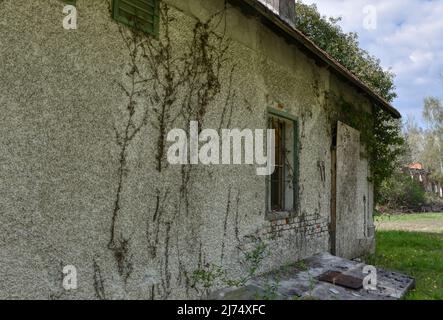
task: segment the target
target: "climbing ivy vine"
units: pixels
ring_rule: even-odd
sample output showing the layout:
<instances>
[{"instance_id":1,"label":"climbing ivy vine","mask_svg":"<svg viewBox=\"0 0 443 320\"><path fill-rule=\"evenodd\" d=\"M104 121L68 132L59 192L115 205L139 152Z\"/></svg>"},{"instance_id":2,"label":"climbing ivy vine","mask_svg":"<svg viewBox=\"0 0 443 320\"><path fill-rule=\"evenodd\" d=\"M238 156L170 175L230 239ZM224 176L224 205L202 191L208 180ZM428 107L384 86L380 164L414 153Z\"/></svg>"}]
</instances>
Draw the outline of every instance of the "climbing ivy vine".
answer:
<instances>
[{"instance_id":1,"label":"climbing ivy vine","mask_svg":"<svg viewBox=\"0 0 443 320\"><path fill-rule=\"evenodd\" d=\"M199 129L203 127L207 113L211 111L215 101L221 101L223 106L220 110L219 127L231 122L234 98L237 94L232 85L236 65L229 59L230 40L224 35L225 7L203 21L195 17L188 40L180 41L169 26L177 19L179 11L176 7L173 14L169 5L162 2L160 6L161 35L157 38L138 29L136 20L133 27L119 26L120 32L128 58L124 75L118 86L126 96L126 103L121 109L123 116L118 119L114 127L116 143L119 151L118 180L111 220L108 249L112 252L118 272L125 284L132 275L134 267L133 254L131 250L133 233L123 226L122 220L127 211L122 200L127 189L126 177L132 169L127 159L129 150L139 141L138 136L148 131L155 143L153 147L155 175L158 179L153 190L154 208L147 208L145 216L145 235L147 255L159 266L160 283L151 287L151 298L158 297L165 299L171 294L173 282L182 283L189 291L192 287L192 267L182 261L185 256L181 254L177 255L178 272L171 272L172 250L181 250L180 246L187 248L186 256L195 256L195 270L207 264L201 243L195 243L199 226L199 208L190 208L193 189L199 169L191 166L181 166L178 185L169 186L168 181L169 167L166 158L166 138L169 131L176 127L183 127L188 130L187 124L192 120L198 121ZM103 283L97 270L95 277L97 297L104 297ZM227 213L231 212L228 200ZM223 82L224 77L229 81Z\"/></svg>"}]
</instances>

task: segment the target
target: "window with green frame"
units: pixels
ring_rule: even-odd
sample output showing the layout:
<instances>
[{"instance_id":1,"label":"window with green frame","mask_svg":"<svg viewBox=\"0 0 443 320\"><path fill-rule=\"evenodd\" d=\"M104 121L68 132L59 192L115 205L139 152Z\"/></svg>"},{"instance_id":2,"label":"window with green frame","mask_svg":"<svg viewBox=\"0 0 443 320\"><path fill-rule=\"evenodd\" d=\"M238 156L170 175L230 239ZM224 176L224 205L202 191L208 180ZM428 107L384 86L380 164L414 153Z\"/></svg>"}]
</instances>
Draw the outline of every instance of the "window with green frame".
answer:
<instances>
[{"instance_id":1,"label":"window with green frame","mask_svg":"<svg viewBox=\"0 0 443 320\"><path fill-rule=\"evenodd\" d=\"M268 193L267 200L267 206L268 218L279 218L292 216L296 214L298 203L298 183L299 179L298 144L298 119L286 112L268 107L268 125L269 129L273 129L275 133L275 142L274 146L275 156L275 169L272 175L268 176L267 189Z\"/></svg>"},{"instance_id":2,"label":"window with green frame","mask_svg":"<svg viewBox=\"0 0 443 320\"><path fill-rule=\"evenodd\" d=\"M138 29L157 37L159 33L159 0L112 0L112 15L115 20L119 22Z\"/></svg>"}]
</instances>

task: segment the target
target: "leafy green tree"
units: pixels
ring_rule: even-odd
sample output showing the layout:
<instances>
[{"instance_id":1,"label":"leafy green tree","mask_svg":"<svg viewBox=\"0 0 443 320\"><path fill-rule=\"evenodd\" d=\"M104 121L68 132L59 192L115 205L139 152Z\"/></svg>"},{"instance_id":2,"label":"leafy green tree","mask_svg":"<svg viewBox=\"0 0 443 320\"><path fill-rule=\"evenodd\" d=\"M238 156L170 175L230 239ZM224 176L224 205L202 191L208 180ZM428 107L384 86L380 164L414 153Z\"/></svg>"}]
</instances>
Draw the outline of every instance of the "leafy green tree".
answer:
<instances>
[{"instance_id":1,"label":"leafy green tree","mask_svg":"<svg viewBox=\"0 0 443 320\"><path fill-rule=\"evenodd\" d=\"M402 164L407 164L413 162L419 162L423 164L425 168L434 174L443 175L443 104L440 99L433 97L428 97L424 99L423 112L423 118L427 125L426 129L421 128L415 121L414 119L408 119L404 125L404 135L407 143L408 155L402 159Z\"/></svg>"},{"instance_id":2,"label":"leafy green tree","mask_svg":"<svg viewBox=\"0 0 443 320\"><path fill-rule=\"evenodd\" d=\"M327 18L319 13L316 5L307 5L298 0L296 0L296 27L322 49L339 62L387 101L392 102L396 97L394 81L394 75L391 71L383 69L379 59L372 56L366 51L359 47L358 37L357 33L345 33L339 25L340 18ZM374 131L371 146L368 146L371 156L372 177L375 185L376 193L383 181L391 176L398 165L399 156L404 152L404 141L401 130L401 122L393 119L388 113L380 108L376 108L374 119Z\"/></svg>"},{"instance_id":3,"label":"leafy green tree","mask_svg":"<svg viewBox=\"0 0 443 320\"><path fill-rule=\"evenodd\" d=\"M423 132L424 146L423 151L419 155L420 162L422 163L427 170L434 172L441 172L441 156L440 145L437 137L430 131Z\"/></svg>"},{"instance_id":4,"label":"leafy green tree","mask_svg":"<svg viewBox=\"0 0 443 320\"><path fill-rule=\"evenodd\" d=\"M415 208L426 203L425 189L416 181L407 174L399 171L397 171L389 178L382 182L379 193L379 203L392 209L398 209L401 207Z\"/></svg>"},{"instance_id":5,"label":"leafy green tree","mask_svg":"<svg viewBox=\"0 0 443 320\"><path fill-rule=\"evenodd\" d=\"M426 144L422 155L423 161L430 169L443 173L443 108L443 104L440 99L433 97L428 97L424 99L423 118L427 122L428 128L425 134L425 138Z\"/></svg>"},{"instance_id":6,"label":"leafy green tree","mask_svg":"<svg viewBox=\"0 0 443 320\"><path fill-rule=\"evenodd\" d=\"M315 4L311 5L303 4L300 0L296 0L296 27L309 38L318 46L325 51L363 81L373 90L388 101L392 102L397 96L395 92L394 75L391 71L387 71L382 68L380 60L370 55L367 51L360 48L357 33L345 33L339 25L341 18L332 17L328 18L320 14Z\"/></svg>"},{"instance_id":7,"label":"leafy green tree","mask_svg":"<svg viewBox=\"0 0 443 320\"><path fill-rule=\"evenodd\" d=\"M406 152L400 160L401 164L405 165L416 162L423 162L422 155L424 150L425 138L425 134L423 129L421 128L413 117L408 117L403 126L403 134L405 139L406 145L405 143Z\"/></svg>"},{"instance_id":8,"label":"leafy green tree","mask_svg":"<svg viewBox=\"0 0 443 320\"><path fill-rule=\"evenodd\" d=\"M436 133L443 133L443 104L441 100L435 97L428 97L424 99L423 117L429 126L432 131Z\"/></svg>"}]
</instances>

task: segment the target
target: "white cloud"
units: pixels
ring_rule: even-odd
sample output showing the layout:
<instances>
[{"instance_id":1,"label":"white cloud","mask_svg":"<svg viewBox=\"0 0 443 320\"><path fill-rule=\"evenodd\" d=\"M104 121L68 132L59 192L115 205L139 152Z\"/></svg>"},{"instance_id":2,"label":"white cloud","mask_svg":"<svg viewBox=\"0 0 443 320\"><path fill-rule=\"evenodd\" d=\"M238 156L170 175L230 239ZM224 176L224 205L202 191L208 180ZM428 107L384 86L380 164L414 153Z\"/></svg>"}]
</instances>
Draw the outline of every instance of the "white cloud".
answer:
<instances>
[{"instance_id":1,"label":"white cloud","mask_svg":"<svg viewBox=\"0 0 443 320\"><path fill-rule=\"evenodd\" d=\"M409 59L414 63L419 64L430 63L432 60L434 56L433 52L427 51L426 51L419 50L421 49L413 51L409 57Z\"/></svg>"},{"instance_id":2,"label":"white cloud","mask_svg":"<svg viewBox=\"0 0 443 320\"><path fill-rule=\"evenodd\" d=\"M308 4L316 3L321 13L327 16L341 16L342 20L340 24L346 32L358 32L361 46L372 54L381 59L383 67L392 69L397 75L396 82L398 98L393 104L406 115L411 113L420 120L421 114L422 102L425 96L430 95L438 96L443 99L443 82L441 76L443 72L443 1L439 0L334 0L301 0ZM363 22L365 17L364 8L368 5L374 5L377 10L377 28L373 30L368 30L363 27Z\"/></svg>"}]
</instances>

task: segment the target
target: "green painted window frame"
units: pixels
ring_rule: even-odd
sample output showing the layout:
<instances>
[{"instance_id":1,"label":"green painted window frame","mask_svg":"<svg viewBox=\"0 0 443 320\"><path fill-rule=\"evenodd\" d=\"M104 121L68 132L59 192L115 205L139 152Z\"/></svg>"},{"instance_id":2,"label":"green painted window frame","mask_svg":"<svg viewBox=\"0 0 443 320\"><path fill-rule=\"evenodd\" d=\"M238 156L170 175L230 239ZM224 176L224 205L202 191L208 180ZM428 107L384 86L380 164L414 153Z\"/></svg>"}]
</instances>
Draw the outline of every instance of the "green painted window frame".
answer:
<instances>
[{"instance_id":1,"label":"green painted window frame","mask_svg":"<svg viewBox=\"0 0 443 320\"><path fill-rule=\"evenodd\" d=\"M273 117L280 118L287 121L292 123L293 127L293 160L292 158L293 170L292 184L293 190L293 206L292 210L288 211L278 212L279 213L272 212L269 206L270 192L271 185L270 184L270 175L266 180L266 218L269 220L279 220L289 218L296 216L299 208L299 124L298 117L294 116L286 111L280 110L274 108L268 107L267 110L267 122L269 123L270 118Z\"/></svg>"},{"instance_id":2,"label":"green painted window frame","mask_svg":"<svg viewBox=\"0 0 443 320\"><path fill-rule=\"evenodd\" d=\"M154 12L152 16L152 21L153 28L147 27L143 28L141 27L137 27L138 29L155 37L158 38L159 34L160 16L159 12L160 10L160 0L149 0L149 1L153 2L153 6ZM130 21L124 16L119 14L119 4L122 2L129 4L134 0L112 0L112 18L118 22L126 25L132 27L136 27L134 21Z\"/></svg>"}]
</instances>

